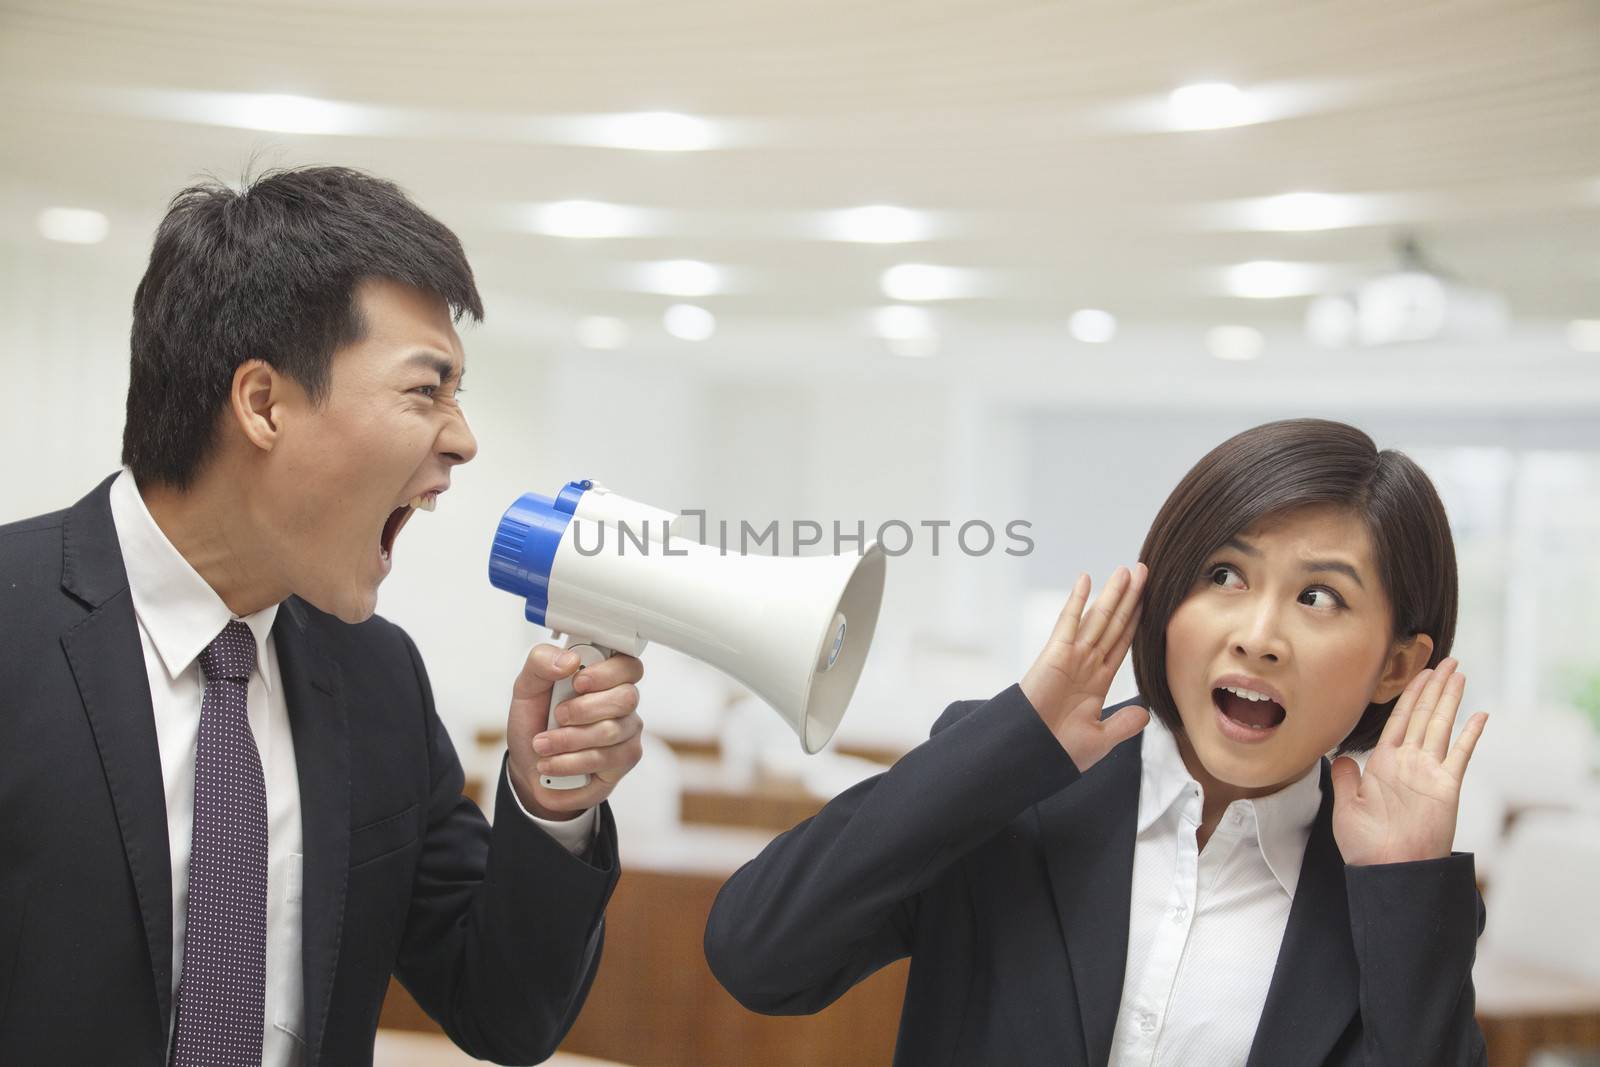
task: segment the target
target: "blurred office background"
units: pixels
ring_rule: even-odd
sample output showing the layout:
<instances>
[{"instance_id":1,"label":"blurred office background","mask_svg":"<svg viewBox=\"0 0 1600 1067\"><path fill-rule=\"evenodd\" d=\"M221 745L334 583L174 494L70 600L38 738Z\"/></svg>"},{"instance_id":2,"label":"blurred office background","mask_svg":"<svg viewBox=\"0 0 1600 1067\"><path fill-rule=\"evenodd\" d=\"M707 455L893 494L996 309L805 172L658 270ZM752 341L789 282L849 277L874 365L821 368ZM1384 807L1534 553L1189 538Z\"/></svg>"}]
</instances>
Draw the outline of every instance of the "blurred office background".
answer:
<instances>
[{"instance_id":1,"label":"blurred office background","mask_svg":"<svg viewBox=\"0 0 1600 1067\"><path fill-rule=\"evenodd\" d=\"M166 201L185 184L309 162L353 165L396 180L462 237L488 307L484 325L466 329L466 408L482 448L436 511L407 525L379 609L415 635L468 772L491 775L510 682L538 632L484 575L496 518L517 495L585 476L652 505L738 523L909 524L910 550L893 559L873 655L832 752L802 760L792 734L737 685L665 649L649 650L642 712L654 736L649 758L617 798L627 863L604 972L569 1048L633 1064L733 1063L765 1041L760 1062L886 1063L899 992L889 971L815 1021L744 1017L704 974L695 927L720 877L826 798L916 743L948 700L992 694L1020 676L1074 579L1133 559L1156 508L1187 467L1230 433L1270 419L1311 414L1347 420L1417 459L1434 478L1452 517L1463 582L1458 641L1471 708L1494 712L1469 779L1458 847L1476 850L1490 910L1481 998L1499 1063L1572 1062L1600 1047L1600 786L1600 5L1566 2L977 2L645 3L634 0L239 2L235 0L0 1L0 436L8 477L0 522L68 505L118 465L130 300ZM425 1062L427 1035L394 1033L379 1062ZM963 552L954 532L975 519L1000 533L992 552ZM1006 525L1026 521L1033 551L1009 556Z\"/></svg>"}]
</instances>

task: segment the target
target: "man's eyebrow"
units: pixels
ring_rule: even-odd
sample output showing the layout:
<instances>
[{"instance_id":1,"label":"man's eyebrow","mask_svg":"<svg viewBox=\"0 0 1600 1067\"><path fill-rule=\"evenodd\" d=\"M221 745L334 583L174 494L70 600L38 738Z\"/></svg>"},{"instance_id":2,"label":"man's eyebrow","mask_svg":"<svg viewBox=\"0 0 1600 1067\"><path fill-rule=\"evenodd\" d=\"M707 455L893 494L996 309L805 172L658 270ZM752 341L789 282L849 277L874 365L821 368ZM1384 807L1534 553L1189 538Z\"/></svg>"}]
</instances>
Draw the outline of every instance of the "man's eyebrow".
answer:
<instances>
[{"instance_id":1,"label":"man's eyebrow","mask_svg":"<svg viewBox=\"0 0 1600 1067\"><path fill-rule=\"evenodd\" d=\"M413 353L406 360L406 365L423 365L435 371L440 377L442 382L458 381L464 377L464 368L458 370L451 360L431 350L422 350Z\"/></svg>"},{"instance_id":2,"label":"man's eyebrow","mask_svg":"<svg viewBox=\"0 0 1600 1067\"><path fill-rule=\"evenodd\" d=\"M1313 560L1302 563L1302 570L1309 572L1331 572L1346 575L1364 590L1365 585L1356 569L1346 562L1334 560ZM1260 557L1260 551L1237 538L1231 538L1223 544L1251 557Z\"/></svg>"}]
</instances>

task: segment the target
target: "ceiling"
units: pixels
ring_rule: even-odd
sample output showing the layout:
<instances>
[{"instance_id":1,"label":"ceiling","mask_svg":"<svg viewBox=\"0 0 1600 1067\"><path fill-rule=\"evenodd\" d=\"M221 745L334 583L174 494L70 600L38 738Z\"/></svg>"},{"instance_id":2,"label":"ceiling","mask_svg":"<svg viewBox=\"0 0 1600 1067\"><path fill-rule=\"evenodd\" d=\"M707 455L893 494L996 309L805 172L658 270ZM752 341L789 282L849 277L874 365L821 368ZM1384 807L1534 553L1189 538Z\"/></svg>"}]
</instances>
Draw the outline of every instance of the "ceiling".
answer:
<instances>
[{"instance_id":1,"label":"ceiling","mask_svg":"<svg viewBox=\"0 0 1600 1067\"><path fill-rule=\"evenodd\" d=\"M141 258L167 198L204 171L234 179L249 166L318 161L356 164L397 180L460 232L488 293L560 314L655 317L673 298L629 290L630 264L689 258L727 266L730 290L701 301L727 320L844 320L886 303L879 276L898 262L958 266L984 272L981 294L940 305L940 313L980 322L1054 321L1083 306L1110 309L1124 322L1289 322L1304 314L1305 297L1253 301L1224 293L1218 272L1246 260L1318 264L1333 281L1391 267L1396 234L1414 232L1431 258L1466 281L1503 292L1519 319L1600 318L1600 3L1247 0L1044 2L1021 0L813 0L806 2L679 0L220 2L216 0L0 0L0 241L41 243L32 218L47 205L96 208L112 218L107 254ZM294 94L375 108L382 128L349 136L274 132L165 118L144 90ZM726 142L703 152L653 152L560 142L556 119L664 110L718 120ZM1381 196L1389 206L1378 222L1312 232L1259 232L1226 220L1229 202L1301 191ZM1227 129L1176 131L1161 128L1161 102L1178 85L1219 79L1278 101L1282 118ZM658 210L655 234L587 241L527 233L517 206L576 198ZM852 244L806 237L802 226L819 211L886 203L933 213L936 238L910 244Z\"/></svg>"}]
</instances>

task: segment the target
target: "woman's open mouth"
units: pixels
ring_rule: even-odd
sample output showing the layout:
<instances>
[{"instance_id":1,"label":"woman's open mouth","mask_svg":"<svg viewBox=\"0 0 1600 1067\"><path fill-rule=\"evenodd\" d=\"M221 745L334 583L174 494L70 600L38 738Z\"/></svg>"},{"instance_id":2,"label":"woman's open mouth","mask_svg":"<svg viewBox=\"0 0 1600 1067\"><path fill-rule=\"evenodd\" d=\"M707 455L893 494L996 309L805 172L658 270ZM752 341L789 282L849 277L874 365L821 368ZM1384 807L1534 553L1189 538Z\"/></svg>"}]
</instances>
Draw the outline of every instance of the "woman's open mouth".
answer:
<instances>
[{"instance_id":1,"label":"woman's open mouth","mask_svg":"<svg viewBox=\"0 0 1600 1067\"><path fill-rule=\"evenodd\" d=\"M1229 686L1212 689L1212 700L1217 710L1219 727L1226 737L1246 743L1262 741L1271 736L1286 717L1285 709L1278 703L1265 695L1251 690Z\"/></svg>"}]
</instances>

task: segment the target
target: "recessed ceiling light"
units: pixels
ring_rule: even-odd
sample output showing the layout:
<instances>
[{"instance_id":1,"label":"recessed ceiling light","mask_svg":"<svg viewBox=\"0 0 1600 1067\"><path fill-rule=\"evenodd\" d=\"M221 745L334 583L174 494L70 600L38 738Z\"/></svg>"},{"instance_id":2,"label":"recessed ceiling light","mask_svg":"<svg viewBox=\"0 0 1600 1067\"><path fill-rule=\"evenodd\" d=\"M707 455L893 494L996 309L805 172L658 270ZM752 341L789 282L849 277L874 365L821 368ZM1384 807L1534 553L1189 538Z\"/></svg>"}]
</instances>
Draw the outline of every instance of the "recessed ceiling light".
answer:
<instances>
[{"instance_id":1,"label":"recessed ceiling light","mask_svg":"<svg viewBox=\"0 0 1600 1067\"><path fill-rule=\"evenodd\" d=\"M821 229L826 237L833 240L866 243L902 243L926 240L930 236L931 228L928 217L923 213L888 205L873 205L824 213Z\"/></svg>"},{"instance_id":2,"label":"recessed ceiling light","mask_svg":"<svg viewBox=\"0 0 1600 1067\"><path fill-rule=\"evenodd\" d=\"M640 264L634 270L637 287L644 291L679 296L705 296L721 292L725 287L725 272L718 266L695 260L671 260Z\"/></svg>"},{"instance_id":3,"label":"recessed ceiling light","mask_svg":"<svg viewBox=\"0 0 1600 1067\"><path fill-rule=\"evenodd\" d=\"M1271 299L1312 294L1325 287L1328 273L1326 269L1315 264L1274 261L1252 261L1226 268L1223 275L1224 290L1231 295L1257 299Z\"/></svg>"},{"instance_id":4,"label":"recessed ceiling light","mask_svg":"<svg viewBox=\"0 0 1600 1067\"><path fill-rule=\"evenodd\" d=\"M1315 231L1369 225L1396 219L1403 213L1400 198L1388 195L1332 194L1313 192L1294 192L1273 196L1238 200L1211 205L1203 212L1214 225L1253 230L1288 232Z\"/></svg>"},{"instance_id":5,"label":"recessed ceiling light","mask_svg":"<svg viewBox=\"0 0 1600 1067\"><path fill-rule=\"evenodd\" d=\"M622 348L629 340L629 330L626 323L620 319L609 316L588 316L579 320L575 330L578 341L583 347L600 350L613 350Z\"/></svg>"},{"instance_id":6,"label":"recessed ceiling light","mask_svg":"<svg viewBox=\"0 0 1600 1067\"><path fill-rule=\"evenodd\" d=\"M1600 352L1600 319L1577 319L1570 322L1566 331L1568 343L1576 350L1582 352Z\"/></svg>"},{"instance_id":7,"label":"recessed ceiling light","mask_svg":"<svg viewBox=\"0 0 1600 1067\"><path fill-rule=\"evenodd\" d=\"M901 264L884 271L881 281L882 290L890 299L902 301L925 301L962 298L976 295L981 289L977 272L969 269L921 264Z\"/></svg>"},{"instance_id":8,"label":"recessed ceiling light","mask_svg":"<svg viewBox=\"0 0 1600 1067\"><path fill-rule=\"evenodd\" d=\"M702 118L674 112L643 112L573 118L565 124L579 140L597 146L663 152L704 150L717 147L721 142L715 123Z\"/></svg>"},{"instance_id":9,"label":"recessed ceiling light","mask_svg":"<svg viewBox=\"0 0 1600 1067\"><path fill-rule=\"evenodd\" d=\"M37 226L42 236L53 241L77 244L97 244L104 240L109 230L109 220L103 213L89 209L55 207L42 210L37 217Z\"/></svg>"},{"instance_id":10,"label":"recessed ceiling light","mask_svg":"<svg viewBox=\"0 0 1600 1067\"><path fill-rule=\"evenodd\" d=\"M1171 124L1175 129L1190 130L1214 129L1246 124L1257 121L1257 113L1250 96L1232 84L1212 82L1187 85L1172 92L1168 100L1168 111Z\"/></svg>"},{"instance_id":11,"label":"recessed ceiling light","mask_svg":"<svg viewBox=\"0 0 1600 1067\"><path fill-rule=\"evenodd\" d=\"M1260 357L1264 347L1263 333L1253 327L1237 325L1225 325L1211 328L1206 334L1205 343L1211 354L1219 359L1231 361L1249 361Z\"/></svg>"},{"instance_id":12,"label":"recessed ceiling light","mask_svg":"<svg viewBox=\"0 0 1600 1067\"><path fill-rule=\"evenodd\" d=\"M1113 339L1116 333L1117 321L1113 315L1103 310L1095 309L1082 309L1073 313L1069 321L1069 330L1074 338L1083 343L1105 343Z\"/></svg>"},{"instance_id":13,"label":"recessed ceiling light","mask_svg":"<svg viewBox=\"0 0 1600 1067\"><path fill-rule=\"evenodd\" d=\"M610 238L637 235L645 230L638 210L617 205L587 200L570 200L531 206L528 225L536 232L548 235L573 238Z\"/></svg>"},{"instance_id":14,"label":"recessed ceiling light","mask_svg":"<svg viewBox=\"0 0 1600 1067\"><path fill-rule=\"evenodd\" d=\"M708 339L714 334L716 327L715 317L710 311L694 305L676 304L667 308L663 316L663 325L666 331L674 337L688 341L703 341Z\"/></svg>"}]
</instances>

